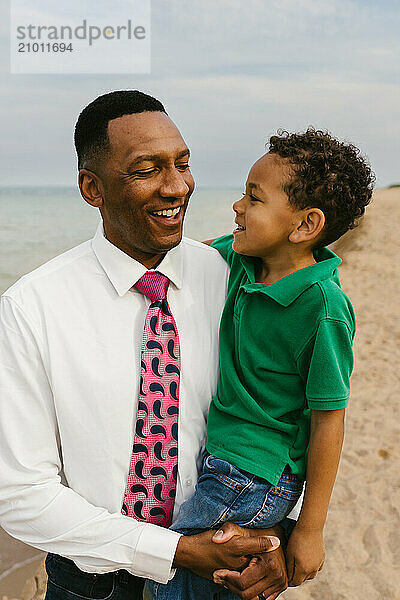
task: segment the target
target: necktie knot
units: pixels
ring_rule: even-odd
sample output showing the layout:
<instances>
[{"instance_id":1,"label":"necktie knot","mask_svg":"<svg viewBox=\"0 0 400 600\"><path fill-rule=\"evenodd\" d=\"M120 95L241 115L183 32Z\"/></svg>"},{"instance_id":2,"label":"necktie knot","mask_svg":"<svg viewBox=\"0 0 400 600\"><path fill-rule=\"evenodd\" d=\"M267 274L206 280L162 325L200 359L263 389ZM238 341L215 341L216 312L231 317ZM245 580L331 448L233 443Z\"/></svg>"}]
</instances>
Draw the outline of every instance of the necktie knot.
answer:
<instances>
[{"instance_id":1,"label":"necktie knot","mask_svg":"<svg viewBox=\"0 0 400 600\"><path fill-rule=\"evenodd\" d=\"M136 282L135 286L137 290L148 298L152 303L158 300L166 299L168 287L170 282L168 277L157 271L148 271Z\"/></svg>"}]
</instances>

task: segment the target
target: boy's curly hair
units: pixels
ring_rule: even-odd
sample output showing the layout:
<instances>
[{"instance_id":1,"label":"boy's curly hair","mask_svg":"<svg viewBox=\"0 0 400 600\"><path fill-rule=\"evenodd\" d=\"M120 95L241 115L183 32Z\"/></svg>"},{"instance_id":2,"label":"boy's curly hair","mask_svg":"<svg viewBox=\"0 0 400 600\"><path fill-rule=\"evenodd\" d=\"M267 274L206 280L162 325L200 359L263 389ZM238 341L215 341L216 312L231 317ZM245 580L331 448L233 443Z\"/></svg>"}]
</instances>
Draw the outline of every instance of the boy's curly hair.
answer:
<instances>
[{"instance_id":1,"label":"boy's curly hair","mask_svg":"<svg viewBox=\"0 0 400 600\"><path fill-rule=\"evenodd\" d=\"M269 141L269 152L289 160L294 172L285 185L284 190L293 206L299 209L319 207L325 215L325 225L316 247L329 245L340 237L347 231L356 227L357 221L365 212L365 208L370 202L375 181L375 177L368 163L357 147L340 141L331 136L330 133L309 127L304 133L289 133L283 130L278 130L277 135L272 136Z\"/></svg>"}]
</instances>

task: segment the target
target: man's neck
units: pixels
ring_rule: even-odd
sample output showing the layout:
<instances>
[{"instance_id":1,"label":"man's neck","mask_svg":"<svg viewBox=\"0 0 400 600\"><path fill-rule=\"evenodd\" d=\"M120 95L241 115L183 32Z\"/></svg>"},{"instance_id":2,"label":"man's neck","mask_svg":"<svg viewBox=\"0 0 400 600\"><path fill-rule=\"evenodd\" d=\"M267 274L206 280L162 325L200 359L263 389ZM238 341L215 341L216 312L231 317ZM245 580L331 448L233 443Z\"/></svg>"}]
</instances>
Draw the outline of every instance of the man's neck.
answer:
<instances>
[{"instance_id":1,"label":"man's neck","mask_svg":"<svg viewBox=\"0 0 400 600\"><path fill-rule=\"evenodd\" d=\"M139 262L144 265L148 269L153 269L161 263L165 256L167 252L160 254L152 254L141 252L136 249L132 249L128 244L124 244L122 240L114 240L112 236L105 231L105 228L103 228L104 233L107 240L126 254L135 260Z\"/></svg>"}]
</instances>

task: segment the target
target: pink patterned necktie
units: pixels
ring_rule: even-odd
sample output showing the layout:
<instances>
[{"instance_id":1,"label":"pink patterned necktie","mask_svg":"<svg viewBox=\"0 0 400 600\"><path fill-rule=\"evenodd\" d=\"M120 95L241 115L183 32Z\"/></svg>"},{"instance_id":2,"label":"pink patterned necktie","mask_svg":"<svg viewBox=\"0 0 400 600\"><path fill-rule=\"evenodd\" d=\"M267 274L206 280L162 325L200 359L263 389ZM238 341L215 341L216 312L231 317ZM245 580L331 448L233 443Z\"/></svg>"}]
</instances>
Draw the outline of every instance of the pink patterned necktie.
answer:
<instances>
[{"instance_id":1,"label":"pink patterned necktie","mask_svg":"<svg viewBox=\"0 0 400 600\"><path fill-rule=\"evenodd\" d=\"M175 499L178 464L178 410L180 367L180 351L177 327L166 298L170 279L156 271L148 271L138 281L135 286L137 290L149 298L151 303L145 318L141 359L141 376L137 418L129 472L122 509L122 513L133 518L167 527L171 524Z\"/></svg>"}]
</instances>

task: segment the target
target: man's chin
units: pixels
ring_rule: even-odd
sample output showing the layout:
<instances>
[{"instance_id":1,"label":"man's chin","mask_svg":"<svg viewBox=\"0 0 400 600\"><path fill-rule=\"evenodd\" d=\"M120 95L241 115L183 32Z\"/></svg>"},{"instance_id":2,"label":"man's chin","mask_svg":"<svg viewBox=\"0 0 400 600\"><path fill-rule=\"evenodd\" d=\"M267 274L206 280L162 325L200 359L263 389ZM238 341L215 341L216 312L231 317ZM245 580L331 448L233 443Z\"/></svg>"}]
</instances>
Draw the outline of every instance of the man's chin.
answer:
<instances>
[{"instance_id":1,"label":"man's chin","mask_svg":"<svg viewBox=\"0 0 400 600\"><path fill-rule=\"evenodd\" d=\"M177 246L181 242L183 234L182 230L170 234L162 237L154 238L152 246L153 246L153 253L158 254L165 253Z\"/></svg>"}]
</instances>

